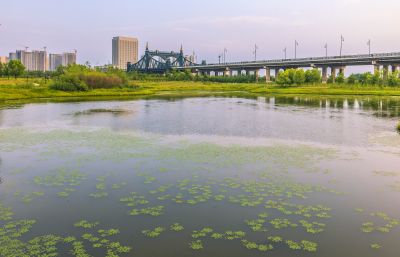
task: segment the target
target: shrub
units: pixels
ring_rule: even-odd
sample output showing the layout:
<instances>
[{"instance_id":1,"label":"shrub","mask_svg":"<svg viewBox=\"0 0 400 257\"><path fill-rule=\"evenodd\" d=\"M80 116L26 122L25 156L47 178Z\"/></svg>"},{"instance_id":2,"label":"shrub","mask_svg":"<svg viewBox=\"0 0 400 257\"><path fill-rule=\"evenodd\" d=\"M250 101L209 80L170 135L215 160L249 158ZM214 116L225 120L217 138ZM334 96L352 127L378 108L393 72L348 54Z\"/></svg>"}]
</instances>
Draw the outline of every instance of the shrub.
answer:
<instances>
[{"instance_id":1,"label":"shrub","mask_svg":"<svg viewBox=\"0 0 400 257\"><path fill-rule=\"evenodd\" d=\"M295 84L303 84L306 80L305 73L303 69L296 69L294 72L293 78L292 82Z\"/></svg>"},{"instance_id":2,"label":"shrub","mask_svg":"<svg viewBox=\"0 0 400 257\"><path fill-rule=\"evenodd\" d=\"M79 79L76 75L67 74L63 75L62 75L50 85L50 89L56 90L67 91L86 91L89 89L85 82Z\"/></svg>"},{"instance_id":3,"label":"shrub","mask_svg":"<svg viewBox=\"0 0 400 257\"><path fill-rule=\"evenodd\" d=\"M400 121L397 125L397 129L396 127L398 133L400 133Z\"/></svg>"},{"instance_id":4,"label":"shrub","mask_svg":"<svg viewBox=\"0 0 400 257\"><path fill-rule=\"evenodd\" d=\"M345 81L345 77L343 73L339 73L336 79L336 82L340 84L343 84Z\"/></svg>"},{"instance_id":5,"label":"shrub","mask_svg":"<svg viewBox=\"0 0 400 257\"><path fill-rule=\"evenodd\" d=\"M304 82L311 83L320 83L322 78L321 79L321 74L319 70L317 69L310 69L312 70L307 70L305 73L305 77L306 81Z\"/></svg>"},{"instance_id":6,"label":"shrub","mask_svg":"<svg viewBox=\"0 0 400 257\"><path fill-rule=\"evenodd\" d=\"M99 72L93 71L89 72L81 73L77 77L86 84L89 88L89 89L110 88L122 86L126 84L118 75L114 74L107 74Z\"/></svg>"},{"instance_id":7,"label":"shrub","mask_svg":"<svg viewBox=\"0 0 400 257\"><path fill-rule=\"evenodd\" d=\"M351 74L347 79L347 83L350 84L355 84L357 81L357 76L355 74Z\"/></svg>"}]
</instances>

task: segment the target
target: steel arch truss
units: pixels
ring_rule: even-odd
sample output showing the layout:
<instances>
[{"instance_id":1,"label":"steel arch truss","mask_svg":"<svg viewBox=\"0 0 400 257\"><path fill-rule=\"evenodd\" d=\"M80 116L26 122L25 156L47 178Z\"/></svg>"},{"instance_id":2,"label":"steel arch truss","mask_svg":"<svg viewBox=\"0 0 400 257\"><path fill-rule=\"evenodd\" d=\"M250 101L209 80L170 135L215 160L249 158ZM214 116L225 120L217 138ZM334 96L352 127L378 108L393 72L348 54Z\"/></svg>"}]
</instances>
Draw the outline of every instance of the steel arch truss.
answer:
<instances>
[{"instance_id":1,"label":"steel arch truss","mask_svg":"<svg viewBox=\"0 0 400 257\"><path fill-rule=\"evenodd\" d=\"M128 73L134 71L148 73L163 73L170 70L174 68L178 68L183 69L186 67L197 65L195 63L188 59L184 56L182 48L178 53L171 51L172 52L156 51L150 51L147 47L145 54L138 62L134 64L128 63L127 68Z\"/></svg>"}]
</instances>

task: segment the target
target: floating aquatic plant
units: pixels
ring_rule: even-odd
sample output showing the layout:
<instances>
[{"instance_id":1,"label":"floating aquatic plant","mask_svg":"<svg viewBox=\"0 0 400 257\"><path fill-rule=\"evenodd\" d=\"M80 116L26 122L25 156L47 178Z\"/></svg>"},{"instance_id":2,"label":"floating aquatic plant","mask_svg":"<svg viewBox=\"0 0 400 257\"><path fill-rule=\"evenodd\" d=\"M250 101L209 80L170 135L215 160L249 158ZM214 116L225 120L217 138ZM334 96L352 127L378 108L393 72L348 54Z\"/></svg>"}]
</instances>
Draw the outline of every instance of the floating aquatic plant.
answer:
<instances>
[{"instance_id":1,"label":"floating aquatic plant","mask_svg":"<svg viewBox=\"0 0 400 257\"><path fill-rule=\"evenodd\" d=\"M184 227L178 223L175 223L170 226L170 230L173 231L178 232L184 230Z\"/></svg>"},{"instance_id":2,"label":"floating aquatic plant","mask_svg":"<svg viewBox=\"0 0 400 257\"><path fill-rule=\"evenodd\" d=\"M269 240L272 242L277 243L283 242L283 238L279 236L269 236L268 239Z\"/></svg>"},{"instance_id":3,"label":"floating aquatic plant","mask_svg":"<svg viewBox=\"0 0 400 257\"><path fill-rule=\"evenodd\" d=\"M199 250L203 249L203 245L201 240L196 240L191 242L190 241L189 245L191 249L195 250Z\"/></svg>"},{"instance_id":4,"label":"floating aquatic plant","mask_svg":"<svg viewBox=\"0 0 400 257\"><path fill-rule=\"evenodd\" d=\"M383 247L379 244L375 243L370 245L371 249L375 249L376 250L381 248Z\"/></svg>"},{"instance_id":5,"label":"floating aquatic plant","mask_svg":"<svg viewBox=\"0 0 400 257\"><path fill-rule=\"evenodd\" d=\"M95 228L98 224L99 226L99 222L93 222L91 223L86 220L82 220L74 224L74 227L84 228L86 229L90 229Z\"/></svg>"},{"instance_id":6,"label":"floating aquatic plant","mask_svg":"<svg viewBox=\"0 0 400 257\"><path fill-rule=\"evenodd\" d=\"M2 203L0 203L0 221L4 221L11 220L14 214L13 215L12 209L8 207L4 207Z\"/></svg>"},{"instance_id":7,"label":"floating aquatic plant","mask_svg":"<svg viewBox=\"0 0 400 257\"><path fill-rule=\"evenodd\" d=\"M151 230L143 230L142 233L143 234L148 237L154 238L159 237L161 233L165 231L165 228L163 227L156 227L155 229Z\"/></svg>"}]
</instances>

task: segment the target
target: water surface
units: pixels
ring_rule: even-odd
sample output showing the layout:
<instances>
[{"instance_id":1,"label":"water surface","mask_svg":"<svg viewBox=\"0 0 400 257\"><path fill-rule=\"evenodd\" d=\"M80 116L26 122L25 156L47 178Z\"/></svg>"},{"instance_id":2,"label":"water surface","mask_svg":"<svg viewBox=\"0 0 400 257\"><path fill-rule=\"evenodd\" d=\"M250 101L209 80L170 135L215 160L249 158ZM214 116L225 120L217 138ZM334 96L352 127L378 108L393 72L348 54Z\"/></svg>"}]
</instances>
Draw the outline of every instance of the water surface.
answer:
<instances>
[{"instance_id":1,"label":"water surface","mask_svg":"<svg viewBox=\"0 0 400 257\"><path fill-rule=\"evenodd\" d=\"M0 227L0 256L43 256L45 252L68 256L209 256L348 256L396 256L399 251L400 213L398 202L400 191L400 136L394 131L399 115L400 100L396 98L347 98L267 97L254 99L232 98L207 98L28 104L0 110ZM162 232L155 237L148 237L157 226ZM176 222L184 228L180 232L170 228Z\"/></svg>"}]
</instances>

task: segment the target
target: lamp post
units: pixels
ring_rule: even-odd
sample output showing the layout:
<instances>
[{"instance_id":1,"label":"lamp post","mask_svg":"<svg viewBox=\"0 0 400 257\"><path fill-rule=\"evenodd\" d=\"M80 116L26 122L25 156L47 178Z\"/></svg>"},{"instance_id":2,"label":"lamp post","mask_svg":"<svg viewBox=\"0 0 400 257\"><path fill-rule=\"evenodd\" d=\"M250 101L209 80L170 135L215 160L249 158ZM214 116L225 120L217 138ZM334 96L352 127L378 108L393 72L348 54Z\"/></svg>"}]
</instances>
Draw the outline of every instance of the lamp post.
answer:
<instances>
[{"instance_id":1,"label":"lamp post","mask_svg":"<svg viewBox=\"0 0 400 257\"><path fill-rule=\"evenodd\" d=\"M367 43L369 51L369 55L371 55L371 40L369 39Z\"/></svg>"},{"instance_id":2,"label":"lamp post","mask_svg":"<svg viewBox=\"0 0 400 257\"><path fill-rule=\"evenodd\" d=\"M257 50L259 49L256 43L254 49L253 55L254 54L255 61L257 61Z\"/></svg>"},{"instance_id":3,"label":"lamp post","mask_svg":"<svg viewBox=\"0 0 400 257\"><path fill-rule=\"evenodd\" d=\"M226 63L226 56L227 52L228 52L226 48L224 48L223 57L223 62Z\"/></svg>"},{"instance_id":4,"label":"lamp post","mask_svg":"<svg viewBox=\"0 0 400 257\"><path fill-rule=\"evenodd\" d=\"M295 42L295 59L297 59L297 47L299 44L296 39Z\"/></svg>"},{"instance_id":5,"label":"lamp post","mask_svg":"<svg viewBox=\"0 0 400 257\"><path fill-rule=\"evenodd\" d=\"M287 47L286 47L283 49L285 60L287 59Z\"/></svg>"},{"instance_id":6,"label":"lamp post","mask_svg":"<svg viewBox=\"0 0 400 257\"><path fill-rule=\"evenodd\" d=\"M328 45L327 42L324 46L325 50L325 56L327 59L328 55Z\"/></svg>"},{"instance_id":7,"label":"lamp post","mask_svg":"<svg viewBox=\"0 0 400 257\"><path fill-rule=\"evenodd\" d=\"M343 45L344 39L343 35L341 35L340 51L340 58L342 55Z\"/></svg>"}]
</instances>

